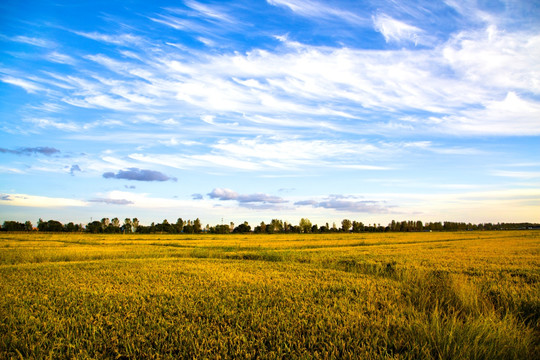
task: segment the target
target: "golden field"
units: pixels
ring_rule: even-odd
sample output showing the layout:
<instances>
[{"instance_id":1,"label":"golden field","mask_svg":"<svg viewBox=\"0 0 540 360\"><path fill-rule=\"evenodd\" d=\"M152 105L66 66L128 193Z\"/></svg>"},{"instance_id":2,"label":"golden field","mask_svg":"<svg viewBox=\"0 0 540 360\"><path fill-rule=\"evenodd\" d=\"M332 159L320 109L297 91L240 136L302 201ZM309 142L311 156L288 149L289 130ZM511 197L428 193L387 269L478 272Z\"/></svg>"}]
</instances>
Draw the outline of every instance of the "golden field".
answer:
<instances>
[{"instance_id":1,"label":"golden field","mask_svg":"<svg viewBox=\"0 0 540 360\"><path fill-rule=\"evenodd\" d=\"M88 358L157 359L235 359L239 358L294 359L358 358L363 359L538 359L540 351L540 231L428 233L229 235L112 235L25 233L16 234L0 233L0 359Z\"/></svg>"}]
</instances>

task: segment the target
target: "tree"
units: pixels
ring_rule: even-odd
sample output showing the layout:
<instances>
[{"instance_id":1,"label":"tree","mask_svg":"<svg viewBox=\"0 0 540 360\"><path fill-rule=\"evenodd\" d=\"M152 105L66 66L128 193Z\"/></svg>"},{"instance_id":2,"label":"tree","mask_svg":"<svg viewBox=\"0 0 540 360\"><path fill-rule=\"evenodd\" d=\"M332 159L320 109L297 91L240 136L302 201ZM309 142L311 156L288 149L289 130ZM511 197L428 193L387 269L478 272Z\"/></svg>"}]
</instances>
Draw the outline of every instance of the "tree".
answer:
<instances>
[{"instance_id":1,"label":"tree","mask_svg":"<svg viewBox=\"0 0 540 360\"><path fill-rule=\"evenodd\" d=\"M102 223L99 221L94 221L92 222L87 224L86 228L86 232L93 233L102 233L103 231Z\"/></svg>"},{"instance_id":2,"label":"tree","mask_svg":"<svg viewBox=\"0 0 540 360\"><path fill-rule=\"evenodd\" d=\"M237 226L233 231L233 233L248 233L251 231L251 227L249 225L247 221Z\"/></svg>"},{"instance_id":3,"label":"tree","mask_svg":"<svg viewBox=\"0 0 540 360\"><path fill-rule=\"evenodd\" d=\"M191 220L186 220L188 221L184 224L183 231L183 232L189 234L193 234L194 232L194 227Z\"/></svg>"},{"instance_id":4,"label":"tree","mask_svg":"<svg viewBox=\"0 0 540 360\"><path fill-rule=\"evenodd\" d=\"M175 223L176 231L179 233L183 232L184 222L182 218L178 218L176 224Z\"/></svg>"},{"instance_id":5,"label":"tree","mask_svg":"<svg viewBox=\"0 0 540 360\"><path fill-rule=\"evenodd\" d=\"M64 231L67 232L76 232L78 229L77 225L76 225L72 222L70 222L64 225Z\"/></svg>"},{"instance_id":6,"label":"tree","mask_svg":"<svg viewBox=\"0 0 540 360\"><path fill-rule=\"evenodd\" d=\"M136 232L139 226L139 222L138 218L133 218L132 223L133 231L135 231Z\"/></svg>"},{"instance_id":7,"label":"tree","mask_svg":"<svg viewBox=\"0 0 540 360\"><path fill-rule=\"evenodd\" d=\"M347 219L343 219L341 225L342 223L342 231L344 232L348 232L352 225L351 221Z\"/></svg>"},{"instance_id":8,"label":"tree","mask_svg":"<svg viewBox=\"0 0 540 360\"><path fill-rule=\"evenodd\" d=\"M193 229L194 233L201 233L202 229L201 223L198 217L193 223Z\"/></svg>"},{"instance_id":9,"label":"tree","mask_svg":"<svg viewBox=\"0 0 540 360\"><path fill-rule=\"evenodd\" d=\"M118 228L120 227L120 222L118 218L116 217L112 219L111 223L113 227Z\"/></svg>"},{"instance_id":10,"label":"tree","mask_svg":"<svg viewBox=\"0 0 540 360\"><path fill-rule=\"evenodd\" d=\"M41 219L43 218L39 218L37 225L39 231L45 231L44 229L46 225L44 221Z\"/></svg>"},{"instance_id":11,"label":"tree","mask_svg":"<svg viewBox=\"0 0 540 360\"><path fill-rule=\"evenodd\" d=\"M30 221L26 221L25 224L25 231L31 231L33 230L33 226L31 222Z\"/></svg>"},{"instance_id":12,"label":"tree","mask_svg":"<svg viewBox=\"0 0 540 360\"><path fill-rule=\"evenodd\" d=\"M50 220L45 223L45 227L44 231L55 232L63 232L64 228L64 226L58 221L54 220Z\"/></svg>"},{"instance_id":13,"label":"tree","mask_svg":"<svg viewBox=\"0 0 540 360\"><path fill-rule=\"evenodd\" d=\"M216 227L211 227L210 229L210 233L221 234L226 234L230 233L230 228L228 225L224 225L223 224L219 225L214 226Z\"/></svg>"},{"instance_id":14,"label":"tree","mask_svg":"<svg viewBox=\"0 0 540 360\"><path fill-rule=\"evenodd\" d=\"M25 224L15 221L6 221L3 223L2 230L5 231L25 231Z\"/></svg>"},{"instance_id":15,"label":"tree","mask_svg":"<svg viewBox=\"0 0 540 360\"><path fill-rule=\"evenodd\" d=\"M101 221L101 225L103 230L105 230L110 224L110 219L108 218L102 218Z\"/></svg>"},{"instance_id":16,"label":"tree","mask_svg":"<svg viewBox=\"0 0 540 360\"><path fill-rule=\"evenodd\" d=\"M353 221L352 225L353 229L352 231L356 233L358 233L364 231L365 227L363 223L361 222Z\"/></svg>"},{"instance_id":17,"label":"tree","mask_svg":"<svg viewBox=\"0 0 540 360\"><path fill-rule=\"evenodd\" d=\"M126 218L124 221L124 229L123 227L124 233L131 233L132 231L132 220L130 218Z\"/></svg>"},{"instance_id":18,"label":"tree","mask_svg":"<svg viewBox=\"0 0 540 360\"><path fill-rule=\"evenodd\" d=\"M302 218L299 223L299 226L304 233L308 233L311 231L312 225L311 221L308 219Z\"/></svg>"},{"instance_id":19,"label":"tree","mask_svg":"<svg viewBox=\"0 0 540 360\"><path fill-rule=\"evenodd\" d=\"M284 228L284 226L282 220L276 219L272 219L271 224L273 227L273 232L283 232Z\"/></svg>"}]
</instances>

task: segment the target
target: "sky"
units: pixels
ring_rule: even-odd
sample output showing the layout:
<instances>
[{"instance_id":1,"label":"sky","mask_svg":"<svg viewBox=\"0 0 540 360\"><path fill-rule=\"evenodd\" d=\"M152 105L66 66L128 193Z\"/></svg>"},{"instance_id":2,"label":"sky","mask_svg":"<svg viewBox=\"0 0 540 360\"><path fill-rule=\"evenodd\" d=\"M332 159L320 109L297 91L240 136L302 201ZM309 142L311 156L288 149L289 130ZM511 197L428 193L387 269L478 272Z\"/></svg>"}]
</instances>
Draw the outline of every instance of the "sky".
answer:
<instances>
[{"instance_id":1,"label":"sky","mask_svg":"<svg viewBox=\"0 0 540 360\"><path fill-rule=\"evenodd\" d=\"M540 2L536 0L507 1L283 0L196 1L80 0L23 1L6 0L0 3L0 221L55 220L85 224L105 217L138 218L142 224L200 218L203 225L247 221L253 226L276 218L296 225L302 217L320 225L346 219L384 225L394 220L485 222L540 222Z\"/></svg>"}]
</instances>

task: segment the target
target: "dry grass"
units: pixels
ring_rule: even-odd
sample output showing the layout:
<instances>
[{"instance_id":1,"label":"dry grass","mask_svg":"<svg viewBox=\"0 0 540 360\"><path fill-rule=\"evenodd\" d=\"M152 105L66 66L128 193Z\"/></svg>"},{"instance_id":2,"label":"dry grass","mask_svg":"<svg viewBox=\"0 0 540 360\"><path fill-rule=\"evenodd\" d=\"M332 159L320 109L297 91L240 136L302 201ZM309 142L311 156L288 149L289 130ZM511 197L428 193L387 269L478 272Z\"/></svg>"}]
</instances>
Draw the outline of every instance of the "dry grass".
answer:
<instances>
[{"instance_id":1,"label":"dry grass","mask_svg":"<svg viewBox=\"0 0 540 360\"><path fill-rule=\"evenodd\" d=\"M0 234L0 358L243 358L486 359L535 359L540 351L540 232L502 232L280 235L179 236L169 235Z\"/></svg>"}]
</instances>

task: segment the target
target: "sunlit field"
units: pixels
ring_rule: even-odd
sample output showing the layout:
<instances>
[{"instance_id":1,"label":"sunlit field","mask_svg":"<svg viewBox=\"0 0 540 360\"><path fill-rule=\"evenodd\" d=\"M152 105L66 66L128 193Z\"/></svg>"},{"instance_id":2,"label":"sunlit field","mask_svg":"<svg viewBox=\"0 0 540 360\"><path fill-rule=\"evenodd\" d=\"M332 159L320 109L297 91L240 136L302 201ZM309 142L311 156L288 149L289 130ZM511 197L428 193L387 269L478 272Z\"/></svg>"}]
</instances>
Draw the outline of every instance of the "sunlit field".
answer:
<instances>
[{"instance_id":1,"label":"sunlit field","mask_svg":"<svg viewBox=\"0 0 540 360\"><path fill-rule=\"evenodd\" d=\"M481 359L538 359L540 352L540 231L498 231L494 232L282 235L161 235L15 234L0 233L0 358L13 359L76 358L171 359L242 358Z\"/></svg>"}]
</instances>

